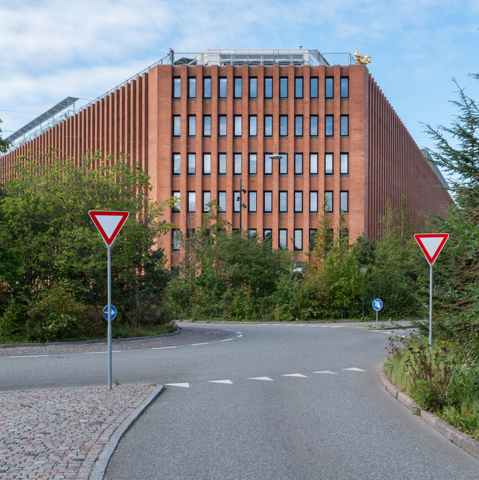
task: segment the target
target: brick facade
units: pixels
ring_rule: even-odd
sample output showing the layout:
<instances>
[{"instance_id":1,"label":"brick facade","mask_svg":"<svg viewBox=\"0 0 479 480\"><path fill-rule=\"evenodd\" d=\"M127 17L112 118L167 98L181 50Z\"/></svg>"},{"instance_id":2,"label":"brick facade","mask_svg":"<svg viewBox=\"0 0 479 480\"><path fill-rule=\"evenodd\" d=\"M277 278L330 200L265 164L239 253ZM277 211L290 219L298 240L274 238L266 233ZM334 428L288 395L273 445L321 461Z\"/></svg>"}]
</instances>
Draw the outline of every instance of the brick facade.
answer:
<instances>
[{"instance_id":1,"label":"brick facade","mask_svg":"<svg viewBox=\"0 0 479 480\"><path fill-rule=\"evenodd\" d=\"M240 223L239 214L233 212L233 191L239 191L240 179L245 190L257 193L257 212L251 213L242 209L242 229L256 229L258 235L263 236L265 228L272 230L274 248L279 246L279 229L287 229L288 248L293 249L294 230L303 230L303 252L308 250L309 231L316 228L321 213L309 211L310 191L318 192L319 212L326 191L333 191L333 210L331 214L335 227L339 224L340 192L348 192L349 206L346 216L352 240L364 231L372 238L376 238L379 216L384 214L385 199L390 198L393 206L398 206L402 194L406 194L412 214L429 210L442 214L451 201L449 194L439 187L440 181L366 68L360 65L342 66L182 66L158 65L2 159L2 174L4 178L16 156L51 145L77 160L89 148L107 154L129 153L129 162L137 162L150 174L153 187L151 195L155 200L164 200L179 191L182 199L180 213L166 212L165 219L174 223L183 230L200 226L204 191L209 191L213 200L219 192L226 192L226 210L221 215L237 229ZM273 153L288 154L288 174L279 174L279 163L273 162L273 174L264 174L264 155ZM196 192L196 213L187 220L187 192ZM279 192L288 191L287 213L279 213ZM273 77L273 97L268 99L264 96L265 77ZM334 136L325 137L325 118L333 115ZM227 165L226 174L218 174L218 154L226 154ZM196 77L196 98L188 98L188 77ZM264 212L264 191L272 192L272 213ZM248 168L249 154L257 154L257 174L250 174ZM334 98L325 98L325 80L333 77ZM347 174L340 174L340 157L349 153L349 169ZM234 154L242 154L241 175L235 175L233 171ZM303 98L295 98L295 80L298 76L303 78ZM211 116L211 136L203 136L203 118L206 114ZM257 78L257 98L249 98L249 77ZM203 175L203 154L211 154L211 174ZM294 192L302 192L302 212L294 213ZM341 116L349 117L349 135L340 136ZM181 78L181 98L173 98L173 78ZM318 136L310 136L310 117L318 115ZM257 116L257 136L249 136L249 116ZM280 136L279 116L288 116L287 136ZM303 136L295 136L295 116L303 116ZM188 154L196 154L196 173L188 175ZM295 175L295 154L303 154L303 173ZM325 154L333 154L333 174L325 174ZM264 136L265 115L273 118L272 136ZM211 77L211 98L203 98L203 80ZM242 78L242 97L234 98L234 78ZM242 136L234 136L234 116L242 117ZM318 98L311 98L310 77L318 78ZM341 98L341 78L349 78L349 96ZM196 116L196 135L188 135L188 116ZM310 173L310 154L318 154L318 173ZM227 98L219 98L219 78L226 78ZM173 136L173 116L180 116L181 136ZM279 96L281 78L288 78L287 99ZM219 118L226 114L226 136L219 136ZM176 175L173 171L173 154L180 154L180 172ZM171 236L161 238L161 246L171 255ZM298 260L305 260L304 253L299 252ZM248 204L248 195L242 202Z\"/></svg>"}]
</instances>

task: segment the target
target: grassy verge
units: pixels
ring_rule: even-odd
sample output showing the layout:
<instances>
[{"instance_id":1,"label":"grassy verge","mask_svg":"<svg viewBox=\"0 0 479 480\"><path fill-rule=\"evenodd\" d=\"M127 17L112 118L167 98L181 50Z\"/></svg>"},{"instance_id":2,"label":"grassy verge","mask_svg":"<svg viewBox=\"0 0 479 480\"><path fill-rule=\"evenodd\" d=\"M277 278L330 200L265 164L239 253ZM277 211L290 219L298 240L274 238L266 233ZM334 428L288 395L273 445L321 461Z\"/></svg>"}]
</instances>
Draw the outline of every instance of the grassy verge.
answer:
<instances>
[{"instance_id":1,"label":"grassy verge","mask_svg":"<svg viewBox=\"0 0 479 480\"><path fill-rule=\"evenodd\" d=\"M429 352L428 339L418 334L402 340L403 346L391 345L392 354L385 364L385 370L392 383L413 398L425 410L436 414L444 420L473 438L479 441L479 364L477 356L471 355L471 350L466 343L437 339L434 343L432 351Z\"/></svg>"}]
</instances>

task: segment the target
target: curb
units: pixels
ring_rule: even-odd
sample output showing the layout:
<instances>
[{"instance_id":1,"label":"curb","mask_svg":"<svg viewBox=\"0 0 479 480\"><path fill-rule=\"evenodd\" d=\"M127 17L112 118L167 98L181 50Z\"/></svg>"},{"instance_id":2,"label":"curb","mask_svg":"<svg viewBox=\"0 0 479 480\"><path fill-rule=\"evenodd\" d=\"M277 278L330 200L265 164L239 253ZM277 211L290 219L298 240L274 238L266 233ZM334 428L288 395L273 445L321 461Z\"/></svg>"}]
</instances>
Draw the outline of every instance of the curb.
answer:
<instances>
[{"instance_id":1,"label":"curb","mask_svg":"<svg viewBox=\"0 0 479 480\"><path fill-rule=\"evenodd\" d=\"M143 412L162 392L164 388L163 385L159 385L143 404L134 411L117 429L107 443L103 451L94 465L90 476L90 480L102 480L108 466L110 459L114 452L121 438L128 430Z\"/></svg>"},{"instance_id":2,"label":"curb","mask_svg":"<svg viewBox=\"0 0 479 480\"><path fill-rule=\"evenodd\" d=\"M415 401L392 384L387 377L383 368L379 373L379 378L381 383L386 390L390 394L423 420L449 440L477 459L479 459L479 442L472 439L467 435L444 421L439 417L433 413L422 410L420 406Z\"/></svg>"},{"instance_id":3,"label":"curb","mask_svg":"<svg viewBox=\"0 0 479 480\"><path fill-rule=\"evenodd\" d=\"M66 345L80 345L101 343L105 343L108 341L106 340L88 340L84 341L64 342L56 342L34 343L10 344L0 344L0 348L6 348L29 347L47 346ZM130 341L134 341L158 338L177 335L181 333L181 326L174 332L160 335L139 337L133 337L117 339L112 339L112 343L119 342Z\"/></svg>"}]
</instances>

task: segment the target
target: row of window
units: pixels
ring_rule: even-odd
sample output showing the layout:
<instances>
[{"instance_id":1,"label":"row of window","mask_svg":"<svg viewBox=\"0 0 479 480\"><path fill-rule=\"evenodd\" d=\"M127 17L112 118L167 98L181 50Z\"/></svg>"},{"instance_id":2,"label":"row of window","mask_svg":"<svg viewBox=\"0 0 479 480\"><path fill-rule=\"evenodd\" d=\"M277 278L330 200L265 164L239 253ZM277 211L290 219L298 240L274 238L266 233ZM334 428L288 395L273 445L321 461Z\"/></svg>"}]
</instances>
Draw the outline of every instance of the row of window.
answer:
<instances>
[{"instance_id":1,"label":"row of window","mask_svg":"<svg viewBox=\"0 0 479 480\"><path fill-rule=\"evenodd\" d=\"M326 153L324 160L324 173L329 176L334 174L334 153ZM253 153L248 154L248 173L254 175L258 173L258 161L257 154ZM202 175L211 175L212 171L212 155L206 152L203 156ZM217 172L219 176L227 173L227 155L221 152L218 156ZM296 153L294 156L294 175L303 175L303 153ZM233 154L233 175L242 175L242 153ZM340 153L340 174L345 175L349 173L349 153ZM318 154L311 152L309 164L309 173L313 175L318 174ZM196 175L196 154L190 153L188 156L187 171L188 175ZM264 155L264 175L272 175L273 171L273 161L269 152ZM173 175L180 175L181 171L181 154L173 154ZM281 154L282 156L279 162L279 174L288 174L288 154Z\"/></svg>"},{"instance_id":2,"label":"row of window","mask_svg":"<svg viewBox=\"0 0 479 480\"><path fill-rule=\"evenodd\" d=\"M295 251L303 251L303 229L294 229L293 245ZM278 232L279 248L286 249L288 248L288 229L279 229ZM172 247L173 251L180 251L179 229L172 229ZM317 229L309 229L309 250L312 251L314 250ZM264 235L264 239L272 241L272 229L264 229L263 233ZM333 230L330 229L326 238L326 244L332 244L333 240ZM340 235L347 241L349 234L348 230L344 230ZM257 235L257 229L250 229L249 232L251 236ZM194 234L194 230L189 230L188 235Z\"/></svg>"},{"instance_id":3,"label":"row of window","mask_svg":"<svg viewBox=\"0 0 479 480\"><path fill-rule=\"evenodd\" d=\"M233 133L235 137L241 137L243 133L243 124L241 115L233 115ZM273 136L273 115L265 115L264 120L264 128L263 135L268 138ZM334 115L326 115L324 128L325 136L330 137L334 136ZM297 137L303 137L303 115L294 115L294 135ZM227 136L227 115L218 115L218 136L223 137ZM258 121L256 115L250 115L249 120L248 128L249 136L258 137ZM211 137L212 133L212 122L211 115L203 115L203 137ZM288 115L279 115L279 135L284 137L288 136ZM349 136L349 115L340 115L340 136ZM192 137L196 136L197 128L196 115L188 115L188 125L187 132L188 136ZM318 136L319 132L318 121L318 115L310 115L309 136ZM181 137L181 115L173 115L173 137Z\"/></svg>"},{"instance_id":4,"label":"row of window","mask_svg":"<svg viewBox=\"0 0 479 480\"><path fill-rule=\"evenodd\" d=\"M303 85L304 81L303 77L296 77L294 80L294 98L299 99L303 99L304 90ZM334 98L334 77L325 77L324 94L326 98ZM264 98L273 98L273 77L264 77ZM319 77L310 77L310 98L319 98ZM211 77L203 77L203 98L212 98L212 81ZM249 98L258 98L258 79L255 77L249 77ZM342 77L340 80L340 98L349 98L349 77ZM243 94L243 79L235 76L233 92L236 99L242 98ZM288 98L288 77L281 77L279 81L279 98ZM227 77L219 77L218 86L218 98L227 98ZM197 92L196 77L188 77L188 98L196 98ZM181 98L181 77L173 77L173 98Z\"/></svg>"},{"instance_id":5,"label":"row of window","mask_svg":"<svg viewBox=\"0 0 479 480\"><path fill-rule=\"evenodd\" d=\"M257 191L249 191L246 196L242 199L239 191L233 191L233 209L234 213L239 213L241 208L241 202L247 200L248 213L257 213ZM273 191L263 191L263 209L264 213L273 213ZM323 208L319 203L318 191L309 191L309 211L313 213L318 213L318 208ZM294 213L303 213L303 191L294 191ZM284 213L288 212L288 191L279 191L279 212ZM332 213L334 204L333 191L326 191L324 195L324 205L326 213ZM349 191L340 191L340 211L347 213L349 206ZM188 197L188 213L196 213L196 192L191 191L187 193ZM227 195L226 191L219 191L217 200L221 211L226 212L226 207ZM203 212L209 212L208 205L211 201L211 191L203 191ZM180 198L180 192L174 191L172 193L174 197ZM180 209L178 208L173 210L174 213L179 213Z\"/></svg>"}]
</instances>

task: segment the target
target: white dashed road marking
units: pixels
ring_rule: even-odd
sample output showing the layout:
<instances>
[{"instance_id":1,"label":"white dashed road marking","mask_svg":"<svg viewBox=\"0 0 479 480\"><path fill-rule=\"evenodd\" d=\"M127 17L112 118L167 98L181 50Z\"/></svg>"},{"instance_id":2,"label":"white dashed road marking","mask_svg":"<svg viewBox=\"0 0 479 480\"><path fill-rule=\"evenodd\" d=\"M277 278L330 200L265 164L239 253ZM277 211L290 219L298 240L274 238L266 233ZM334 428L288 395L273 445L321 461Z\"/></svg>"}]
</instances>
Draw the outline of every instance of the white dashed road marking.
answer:
<instances>
[{"instance_id":1,"label":"white dashed road marking","mask_svg":"<svg viewBox=\"0 0 479 480\"><path fill-rule=\"evenodd\" d=\"M365 372L365 370L359 368L353 367L349 368L342 369L348 371Z\"/></svg>"},{"instance_id":2,"label":"white dashed road marking","mask_svg":"<svg viewBox=\"0 0 479 480\"><path fill-rule=\"evenodd\" d=\"M335 372L329 371L325 370L327 371L316 371L312 373L321 374L338 374Z\"/></svg>"},{"instance_id":3,"label":"white dashed road marking","mask_svg":"<svg viewBox=\"0 0 479 480\"><path fill-rule=\"evenodd\" d=\"M109 352L107 351L102 351L98 352L85 352L84 354L88 355L91 354L106 354ZM118 353L122 351L120 351L112 351L112 353Z\"/></svg>"},{"instance_id":4,"label":"white dashed road marking","mask_svg":"<svg viewBox=\"0 0 479 480\"><path fill-rule=\"evenodd\" d=\"M192 346L206 345L209 343L207 342L203 343L200 343L192 344Z\"/></svg>"},{"instance_id":5,"label":"white dashed road marking","mask_svg":"<svg viewBox=\"0 0 479 480\"><path fill-rule=\"evenodd\" d=\"M177 348L177 346L167 346L163 347L153 347L152 349L156 350L157 349L168 349Z\"/></svg>"},{"instance_id":6,"label":"white dashed road marking","mask_svg":"<svg viewBox=\"0 0 479 480\"><path fill-rule=\"evenodd\" d=\"M252 377L247 379L258 380L268 381L272 381L274 380L268 377Z\"/></svg>"},{"instance_id":7,"label":"white dashed road marking","mask_svg":"<svg viewBox=\"0 0 479 480\"><path fill-rule=\"evenodd\" d=\"M281 376L290 377L294 377L307 378L307 376L297 373L295 374L286 374Z\"/></svg>"},{"instance_id":8,"label":"white dashed road marking","mask_svg":"<svg viewBox=\"0 0 479 480\"><path fill-rule=\"evenodd\" d=\"M230 341L233 339L231 338L227 338L229 339L222 340L223 342Z\"/></svg>"},{"instance_id":9,"label":"white dashed road marking","mask_svg":"<svg viewBox=\"0 0 479 480\"><path fill-rule=\"evenodd\" d=\"M18 356L20 355L14 356L9 356L9 358L25 358L42 357L47 357L50 355L46 354L44 355L30 355Z\"/></svg>"},{"instance_id":10,"label":"white dashed road marking","mask_svg":"<svg viewBox=\"0 0 479 480\"><path fill-rule=\"evenodd\" d=\"M219 380L215 381L209 381L209 383L213 383L228 384L233 384L233 382L229 380Z\"/></svg>"},{"instance_id":11,"label":"white dashed road marking","mask_svg":"<svg viewBox=\"0 0 479 480\"><path fill-rule=\"evenodd\" d=\"M173 386L186 388L190 388L190 387L189 383L173 383L169 384L165 384L165 386Z\"/></svg>"}]
</instances>

